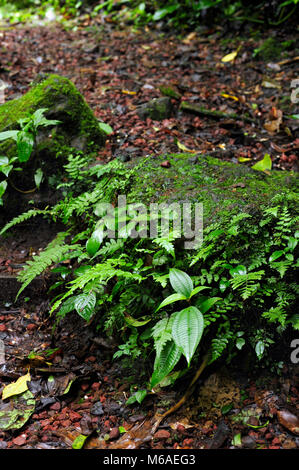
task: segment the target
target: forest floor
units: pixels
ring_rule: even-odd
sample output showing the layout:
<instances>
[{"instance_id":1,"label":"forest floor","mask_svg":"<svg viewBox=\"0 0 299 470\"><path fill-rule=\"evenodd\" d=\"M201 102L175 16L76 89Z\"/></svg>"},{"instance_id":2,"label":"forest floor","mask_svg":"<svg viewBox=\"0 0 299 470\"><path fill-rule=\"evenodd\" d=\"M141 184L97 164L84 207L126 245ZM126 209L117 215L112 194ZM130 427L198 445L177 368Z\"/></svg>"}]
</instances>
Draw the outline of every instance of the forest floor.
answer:
<instances>
[{"instance_id":1,"label":"forest floor","mask_svg":"<svg viewBox=\"0 0 299 470\"><path fill-rule=\"evenodd\" d=\"M70 78L81 92L99 120L108 123L114 131L96 158L105 162L116 157L126 160L140 156L184 152L208 154L243 165L252 165L269 153L274 169L297 171L299 139L295 137L299 119L291 118L299 111L291 100L292 86L298 61L292 32L269 31L253 35L243 31L229 34L219 27L179 37L147 29L135 32L83 18L74 28L67 28L55 23L45 26L22 25L2 26L0 30L0 79L6 83L5 100L17 98L27 91L37 73L57 73ZM154 413L167 411L184 393L186 381L148 396L141 405L126 406L126 400L152 373L145 360L133 365L128 361L113 361L112 357L117 347L113 340L101 337L94 324L86 324L79 316L69 315L52 335L53 318L49 317L49 278L40 280L15 304L14 297L18 289L15 278L22 264L47 244L55 233L56 226L26 226L2 242L0 248L0 339L5 343L5 360L0 366L0 390L24 375L30 368L31 380L29 387L36 402L30 411L19 405L20 417L27 422L14 431L0 432L0 448L40 448L44 449L71 448L75 438L81 434L89 437L85 444L86 448L137 448L174 449L227 448L292 449L299 447L299 368L288 360L281 369L246 371L246 365L233 365L228 369L223 365L204 374L191 398L180 410L166 418L152 435ZM162 95L161 87L170 87L175 94L172 115L162 121L142 120L137 114L138 106ZM209 110L248 116L251 121L230 117L215 119L183 111L178 107L181 101L198 104ZM234 61L222 62L222 57L240 48ZM273 46L265 52L262 43L271 36ZM0 407L0 422L8 408L3 401Z\"/></svg>"}]
</instances>

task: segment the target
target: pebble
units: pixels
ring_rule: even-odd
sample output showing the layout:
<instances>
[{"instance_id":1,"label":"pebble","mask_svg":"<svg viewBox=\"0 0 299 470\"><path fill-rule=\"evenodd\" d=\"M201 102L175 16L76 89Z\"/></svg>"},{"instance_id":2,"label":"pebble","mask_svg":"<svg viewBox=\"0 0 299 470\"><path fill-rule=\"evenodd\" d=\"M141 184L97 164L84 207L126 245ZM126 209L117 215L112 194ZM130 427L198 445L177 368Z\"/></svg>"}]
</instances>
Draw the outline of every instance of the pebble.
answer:
<instances>
[{"instance_id":1,"label":"pebble","mask_svg":"<svg viewBox=\"0 0 299 470\"><path fill-rule=\"evenodd\" d=\"M117 427L113 427L110 432L109 435L109 439L117 439L119 437L120 433L119 428Z\"/></svg>"},{"instance_id":2,"label":"pebble","mask_svg":"<svg viewBox=\"0 0 299 470\"><path fill-rule=\"evenodd\" d=\"M25 444L26 442L26 437L24 436L19 436L17 437L12 440L13 444L18 445L16 446L21 446Z\"/></svg>"},{"instance_id":3,"label":"pebble","mask_svg":"<svg viewBox=\"0 0 299 470\"><path fill-rule=\"evenodd\" d=\"M61 404L58 402L54 403L54 404L50 406L50 409L55 411L59 411L61 407Z\"/></svg>"},{"instance_id":4,"label":"pebble","mask_svg":"<svg viewBox=\"0 0 299 470\"><path fill-rule=\"evenodd\" d=\"M166 439L170 438L170 434L169 431L165 430L161 430L157 431L154 435L154 438L157 439Z\"/></svg>"}]
</instances>

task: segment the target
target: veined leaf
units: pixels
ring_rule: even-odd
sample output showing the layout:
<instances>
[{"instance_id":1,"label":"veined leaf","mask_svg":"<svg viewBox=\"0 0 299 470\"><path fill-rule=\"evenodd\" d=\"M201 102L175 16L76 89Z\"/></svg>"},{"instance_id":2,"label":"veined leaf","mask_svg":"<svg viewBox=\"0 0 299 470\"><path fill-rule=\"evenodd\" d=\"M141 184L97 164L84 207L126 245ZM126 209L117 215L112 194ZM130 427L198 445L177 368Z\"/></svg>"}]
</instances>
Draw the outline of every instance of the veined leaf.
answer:
<instances>
[{"instance_id":1,"label":"veined leaf","mask_svg":"<svg viewBox=\"0 0 299 470\"><path fill-rule=\"evenodd\" d=\"M180 359L182 352L173 341L168 341L162 351L159 357L156 358L154 367L154 371L151 378L150 387L152 388L159 384L159 382L167 376L172 370Z\"/></svg>"},{"instance_id":2,"label":"veined leaf","mask_svg":"<svg viewBox=\"0 0 299 470\"><path fill-rule=\"evenodd\" d=\"M172 335L174 340L176 344L182 351L187 360L189 366L192 358L194 354L202 336L204 328L204 319L202 313L195 307L191 306L177 313L174 320L172 328Z\"/></svg>"},{"instance_id":3,"label":"veined leaf","mask_svg":"<svg viewBox=\"0 0 299 470\"><path fill-rule=\"evenodd\" d=\"M193 289L191 293L189 298L193 297L195 295L199 292L205 289L210 289L210 287L206 286L197 286L197 287Z\"/></svg>"},{"instance_id":4,"label":"veined leaf","mask_svg":"<svg viewBox=\"0 0 299 470\"><path fill-rule=\"evenodd\" d=\"M17 144L18 158L20 162L25 162L29 160L34 144L34 135L28 132L24 132L20 131L18 134L17 139Z\"/></svg>"},{"instance_id":5,"label":"veined leaf","mask_svg":"<svg viewBox=\"0 0 299 470\"><path fill-rule=\"evenodd\" d=\"M83 293L77 296L75 302L75 308L78 314L88 322L94 313L94 309L96 302L96 298L95 294L93 292L89 293Z\"/></svg>"},{"instance_id":6,"label":"veined leaf","mask_svg":"<svg viewBox=\"0 0 299 470\"><path fill-rule=\"evenodd\" d=\"M193 289L193 282L189 275L186 273L178 269L174 268L170 270L169 276L170 280L170 283L173 288L176 292L181 294L185 296L187 298L189 298Z\"/></svg>"},{"instance_id":7,"label":"veined leaf","mask_svg":"<svg viewBox=\"0 0 299 470\"><path fill-rule=\"evenodd\" d=\"M162 302L159 306L156 311L160 310L161 308L165 307L165 306L180 300L186 300L187 297L184 295L180 293L176 293L169 296L165 299Z\"/></svg>"},{"instance_id":8,"label":"veined leaf","mask_svg":"<svg viewBox=\"0 0 299 470\"><path fill-rule=\"evenodd\" d=\"M206 313L214 304L223 299L219 297L214 297L205 300L202 302L196 303L197 306L202 314Z\"/></svg>"},{"instance_id":9,"label":"veined leaf","mask_svg":"<svg viewBox=\"0 0 299 470\"><path fill-rule=\"evenodd\" d=\"M17 139L17 136L20 131L17 131L13 130L11 131L5 131L0 133L0 141L6 140L11 138L15 140Z\"/></svg>"}]
</instances>

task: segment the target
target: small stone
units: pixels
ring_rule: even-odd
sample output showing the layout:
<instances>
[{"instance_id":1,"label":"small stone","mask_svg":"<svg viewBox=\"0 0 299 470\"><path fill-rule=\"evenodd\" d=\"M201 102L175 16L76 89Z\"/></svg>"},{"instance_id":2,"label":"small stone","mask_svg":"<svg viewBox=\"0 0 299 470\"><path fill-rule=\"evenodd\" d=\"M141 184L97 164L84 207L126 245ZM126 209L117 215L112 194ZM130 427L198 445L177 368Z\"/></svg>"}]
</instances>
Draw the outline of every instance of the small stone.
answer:
<instances>
[{"instance_id":1,"label":"small stone","mask_svg":"<svg viewBox=\"0 0 299 470\"><path fill-rule=\"evenodd\" d=\"M256 443L255 439L254 439L250 436L244 436L242 439L242 446L245 448L252 449L256 447Z\"/></svg>"},{"instance_id":2,"label":"small stone","mask_svg":"<svg viewBox=\"0 0 299 470\"><path fill-rule=\"evenodd\" d=\"M54 404L50 406L50 409L55 411L59 411L61 407L61 404L58 402L54 403Z\"/></svg>"},{"instance_id":3,"label":"small stone","mask_svg":"<svg viewBox=\"0 0 299 470\"><path fill-rule=\"evenodd\" d=\"M161 167L168 168L172 165L171 164L167 159L165 162L164 160L161 164Z\"/></svg>"},{"instance_id":4,"label":"small stone","mask_svg":"<svg viewBox=\"0 0 299 470\"><path fill-rule=\"evenodd\" d=\"M176 429L179 433L183 433L185 432L185 428L182 424L178 424Z\"/></svg>"},{"instance_id":5,"label":"small stone","mask_svg":"<svg viewBox=\"0 0 299 470\"><path fill-rule=\"evenodd\" d=\"M24 445L26 442L26 436L19 436L15 438L12 441L15 445L20 446Z\"/></svg>"},{"instance_id":6,"label":"small stone","mask_svg":"<svg viewBox=\"0 0 299 470\"><path fill-rule=\"evenodd\" d=\"M113 427L110 432L109 435L109 439L117 439L119 437L120 433L119 428L117 427Z\"/></svg>"},{"instance_id":7,"label":"small stone","mask_svg":"<svg viewBox=\"0 0 299 470\"><path fill-rule=\"evenodd\" d=\"M94 391L98 391L100 387L100 383L98 382L96 382L92 384L91 389Z\"/></svg>"},{"instance_id":8,"label":"small stone","mask_svg":"<svg viewBox=\"0 0 299 470\"><path fill-rule=\"evenodd\" d=\"M102 416L104 414L103 407L102 403L99 401L95 403L94 403L91 408L90 411L91 414L97 416Z\"/></svg>"},{"instance_id":9,"label":"small stone","mask_svg":"<svg viewBox=\"0 0 299 470\"><path fill-rule=\"evenodd\" d=\"M6 449L7 447L7 442L5 441L0 441L0 451L2 449Z\"/></svg>"},{"instance_id":10,"label":"small stone","mask_svg":"<svg viewBox=\"0 0 299 470\"><path fill-rule=\"evenodd\" d=\"M282 445L283 448L286 449L293 449L297 448L296 442L291 439L287 439L287 441L286 439Z\"/></svg>"},{"instance_id":11,"label":"small stone","mask_svg":"<svg viewBox=\"0 0 299 470\"><path fill-rule=\"evenodd\" d=\"M166 439L170 438L170 433L166 430L160 430L156 432L154 436L155 439Z\"/></svg>"},{"instance_id":12,"label":"small stone","mask_svg":"<svg viewBox=\"0 0 299 470\"><path fill-rule=\"evenodd\" d=\"M186 438L185 440L184 438L183 445L184 446L185 446L189 447L193 445L194 439L192 438Z\"/></svg>"}]
</instances>

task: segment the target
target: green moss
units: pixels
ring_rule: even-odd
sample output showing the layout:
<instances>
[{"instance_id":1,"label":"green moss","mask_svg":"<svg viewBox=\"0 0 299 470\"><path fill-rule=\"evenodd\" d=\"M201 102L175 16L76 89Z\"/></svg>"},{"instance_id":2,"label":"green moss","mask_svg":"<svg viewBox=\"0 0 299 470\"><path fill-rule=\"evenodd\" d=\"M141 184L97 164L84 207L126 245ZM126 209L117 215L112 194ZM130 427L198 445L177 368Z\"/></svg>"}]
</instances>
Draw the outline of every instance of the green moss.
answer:
<instances>
[{"instance_id":1,"label":"green moss","mask_svg":"<svg viewBox=\"0 0 299 470\"><path fill-rule=\"evenodd\" d=\"M24 95L18 99L9 101L0 107L0 131L8 129L15 128L18 120L25 117L40 108L48 108L51 116L54 115L63 118L64 130L78 136L87 136L90 142L92 140L94 145L103 145L104 141L104 136L99 129L97 120L81 95L71 81L64 77L56 75L50 75L44 80L34 86Z\"/></svg>"},{"instance_id":2,"label":"green moss","mask_svg":"<svg viewBox=\"0 0 299 470\"><path fill-rule=\"evenodd\" d=\"M197 157L190 157L190 154L176 154L165 157L164 156L141 160L140 170L136 176L128 196L128 202L141 202L149 204L151 202L203 202L204 218L206 223L218 219L220 213L236 213L259 210L274 196L279 193L294 191L299 181L293 174L274 171L269 175L251 169L245 166L222 161L208 156L199 155L197 163L193 160ZM161 162L166 159L171 163L169 168L161 167Z\"/></svg>"}]
</instances>

